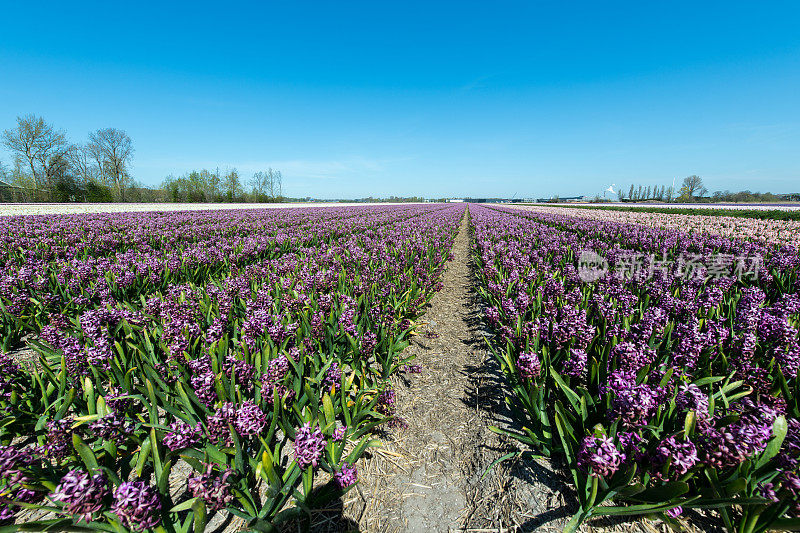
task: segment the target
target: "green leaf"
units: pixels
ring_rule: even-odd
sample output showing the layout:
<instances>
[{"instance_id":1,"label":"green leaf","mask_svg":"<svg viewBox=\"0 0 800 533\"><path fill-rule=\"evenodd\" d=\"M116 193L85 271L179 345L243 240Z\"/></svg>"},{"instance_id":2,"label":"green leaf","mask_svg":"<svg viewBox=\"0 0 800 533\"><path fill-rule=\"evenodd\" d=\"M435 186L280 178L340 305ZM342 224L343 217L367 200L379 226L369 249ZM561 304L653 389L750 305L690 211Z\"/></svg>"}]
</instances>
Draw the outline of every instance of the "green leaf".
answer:
<instances>
[{"instance_id":1,"label":"green leaf","mask_svg":"<svg viewBox=\"0 0 800 533\"><path fill-rule=\"evenodd\" d=\"M327 393L324 394L322 399L323 407L323 411L325 418L325 425L335 422L335 414L333 405L330 397Z\"/></svg>"},{"instance_id":2,"label":"green leaf","mask_svg":"<svg viewBox=\"0 0 800 533\"><path fill-rule=\"evenodd\" d=\"M796 531L800 530L800 518L780 518L773 521L769 526L769 530L784 531Z\"/></svg>"},{"instance_id":3,"label":"green leaf","mask_svg":"<svg viewBox=\"0 0 800 533\"><path fill-rule=\"evenodd\" d=\"M788 430L788 425L785 416L781 415L774 420L772 430L773 434L773 438L770 440L756 465L756 470L762 467L778 454Z\"/></svg>"},{"instance_id":4,"label":"green leaf","mask_svg":"<svg viewBox=\"0 0 800 533\"><path fill-rule=\"evenodd\" d=\"M689 486L686 482L680 481L671 481L666 483L652 487L638 494L631 499L644 502L663 502L671 500L689 492Z\"/></svg>"},{"instance_id":5,"label":"green leaf","mask_svg":"<svg viewBox=\"0 0 800 533\"><path fill-rule=\"evenodd\" d=\"M187 510L192 508L196 501L200 499L199 497L195 497L185 501L171 508L168 512L175 513Z\"/></svg>"},{"instance_id":6,"label":"green leaf","mask_svg":"<svg viewBox=\"0 0 800 533\"><path fill-rule=\"evenodd\" d=\"M81 438L77 433L73 433L72 436L73 445L84 463L88 471L91 472L98 468L98 463L95 455L91 449Z\"/></svg>"}]
</instances>

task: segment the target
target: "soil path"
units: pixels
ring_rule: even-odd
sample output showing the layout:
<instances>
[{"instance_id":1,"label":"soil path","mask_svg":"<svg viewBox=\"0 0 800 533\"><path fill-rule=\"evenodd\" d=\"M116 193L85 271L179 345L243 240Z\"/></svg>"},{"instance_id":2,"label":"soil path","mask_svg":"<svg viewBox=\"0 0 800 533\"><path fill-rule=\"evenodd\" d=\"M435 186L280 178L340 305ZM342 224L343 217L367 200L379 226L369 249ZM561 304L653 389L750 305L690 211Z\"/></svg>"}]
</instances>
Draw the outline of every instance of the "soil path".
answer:
<instances>
[{"instance_id":1,"label":"soil path","mask_svg":"<svg viewBox=\"0 0 800 533\"><path fill-rule=\"evenodd\" d=\"M443 289L435 295L421 322L420 333L403 355L417 355L413 363L422 365L422 372L401 374L396 380L398 414L409 426L391 430L383 438L384 446L360 463L358 490L350 492L344 503L344 515L351 525L368 532L401 531L405 532L504 531L525 521L518 513L523 509L532 512L561 507L552 499L556 493L541 483L535 484L546 492L533 494L528 488L521 506L516 502L521 494L514 490L518 476L511 476L507 468L497 469L484 478L483 473L492 461L513 448L488 429L488 425L507 425L508 419L503 400L502 380L484 337L489 335L482 322L470 244L468 213L463 220L452 250L453 256L443 276ZM529 477L522 485L531 487Z\"/></svg>"}]
</instances>

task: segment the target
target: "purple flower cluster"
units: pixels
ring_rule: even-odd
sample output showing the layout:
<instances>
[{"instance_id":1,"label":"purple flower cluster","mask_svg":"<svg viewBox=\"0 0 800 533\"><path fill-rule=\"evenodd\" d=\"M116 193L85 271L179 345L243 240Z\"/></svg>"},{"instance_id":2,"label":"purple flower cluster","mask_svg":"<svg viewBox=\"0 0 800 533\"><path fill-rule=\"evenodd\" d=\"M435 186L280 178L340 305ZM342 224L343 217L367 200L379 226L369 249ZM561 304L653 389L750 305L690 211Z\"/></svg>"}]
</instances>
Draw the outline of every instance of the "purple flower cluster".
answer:
<instances>
[{"instance_id":1,"label":"purple flower cluster","mask_svg":"<svg viewBox=\"0 0 800 533\"><path fill-rule=\"evenodd\" d=\"M345 437L347 429L347 426L339 426L333 431L332 438L334 442L341 442Z\"/></svg>"},{"instance_id":2,"label":"purple flower cluster","mask_svg":"<svg viewBox=\"0 0 800 533\"><path fill-rule=\"evenodd\" d=\"M194 497L199 497L205 501L209 511L216 511L222 509L233 500L233 496L228 479L233 473L232 469L227 468L221 472L214 471L214 465L208 464L205 471L201 475L188 478L188 488Z\"/></svg>"},{"instance_id":3,"label":"purple flower cluster","mask_svg":"<svg viewBox=\"0 0 800 533\"><path fill-rule=\"evenodd\" d=\"M327 371L323 379L323 384L327 387L334 387L338 386L341 382L342 377L342 373L337 362L332 362Z\"/></svg>"},{"instance_id":4,"label":"purple flower cluster","mask_svg":"<svg viewBox=\"0 0 800 533\"><path fill-rule=\"evenodd\" d=\"M706 420L710 417L709 408L709 400L707 395L696 385L692 384L682 385L676 399L676 407L681 411L695 411L697 418L701 420Z\"/></svg>"},{"instance_id":5,"label":"purple flower cluster","mask_svg":"<svg viewBox=\"0 0 800 533\"><path fill-rule=\"evenodd\" d=\"M294 444L295 458L300 468L304 469L310 466L317 467L319 461L326 445L321 429L318 427L312 431L310 423L306 423L297 430Z\"/></svg>"},{"instance_id":6,"label":"purple flower cluster","mask_svg":"<svg viewBox=\"0 0 800 533\"><path fill-rule=\"evenodd\" d=\"M376 410L382 414L389 416L394 414L396 407L396 390L389 388L379 394Z\"/></svg>"},{"instance_id":7,"label":"purple flower cluster","mask_svg":"<svg viewBox=\"0 0 800 533\"><path fill-rule=\"evenodd\" d=\"M342 489L352 486L357 482L357 468L353 465L347 462L343 462L340 467L340 468L334 475L335 482Z\"/></svg>"},{"instance_id":8,"label":"purple flower cluster","mask_svg":"<svg viewBox=\"0 0 800 533\"><path fill-rule=\"evenodd\" d=\"M140 531L157 526L161 521L161 511L162 507L159 495L156 489L147 485L141 481L125 482L114 489L113 495L115 500L112 507L113 512L117 514L124 526L136 531Z\"/></svg>"},{"instance_id":9,"label":"purple flower cluster","mask_svg":"<svg viewBox=\"0 0 800 533\"><path fill-rule=\"evenodd\" d=\"M164 435L163 442L172 451L193 447L200 442L202 429L199 421L194 427L182 420L177 420L170 425L171 430Z\"/></svg>"},{"instance_id":10,"label":"purple flower cluster","mask_svg":"<svg viewBox=\"0 0 800 533\"><path fill-rule=\"evenodd\" d=\"M188 366L192 373L190 380L190 384L195 394L201 402L208 407L212 407L218 400L215 383L216 377L212 369L210 360L206 357L189 361Z\"/></svg>"},{"instance_id":11,"label":"purple flower cluster","mask_svg":"<svg viewBox=\"0 0 800 533\"><path fill-rule=\"evenodd\" d=\"M696 446L689 440L680 440L674 436L660 442L655 451L652 457L651 467L655 477L659 479L674 480L683 475L698 463L698 456Z\"/></svg>"},{"instance_id":12,"label":"purple flower cluster","mask_svg":"<svg viewBox=\"0 0 800 533\"><path fill-rule=\"evenodd\" d=\"M261 376L262 383L261 394L268 404L272 405L274 401L274 396L277 391L279 397L290 403L294 397L294 391L285 386L282 382L289 372L290 366L289 360L285 354L282 354L269 362L267 372Z\"/></svg>"},{"instance_id":13,"label":"purple flower cluster","mask_svg":"<svg viewBox=\"0 0 800 533\"><path fill-rule=\"evenodd\" d=\"M221 406L210 416L206 420L207 431L210 442L222 446L229 447L233 445L233 438L231 434L230 425L235 423L236 415L236 409L233 403L227 402Z\"/></svg>"},{"instance_id":14,"label":"purple flower cluster","mask_svg":"<svg viewBox=\"0 0 800 533\"><path fill-rule=\"evenodd\" d=\"M43 448L46 455L54 459L62 459L68 456L72 450L72 435L73 433L72 426L74 422L72 418L66 418L62 419L49 421L46 426L48 431Z\"/></svg>"},{"instance_id":15,"label":"purple flower cluster","mask_svg":"<svg viewBox=\"0 0 800 533\"><path fill-rule=\"evenodd\" d=\"M577 457L577 464L582 470L592 476L607 478L615 474L625 460L625 454L619 451L612 440L605 436L595 436L591 435L584 438L582 445Z\"/></svg>"},{"instance_id":16,"label":"purple flower cluster","mask_svg":"<svg viewBox=\"0 0 800 533\"><path fill-rule=\"evenodd\" d=\"M587 371L588 357L585 351L580 349L570 349L570 356L563 361L561 371L565 375L577 379L584 379L586 375Z\"/></svg>"},{"instance_id":17,"label":"purple flower cluster","mask_svg":"<svg viewBox=\"0 0 800 533\"><path fill-rule=\"evenodd\" d=\"M18 363L6 354L0 352L0 401L9 399L16 384L20 383L23 376L23 372Z\"/></svg>"},{"instance_id":18,"label":"purple flower cluster","mask_svg":"<svg viewBox=\"0 0 800 533\"><path fill-rule=\"evenodd\" d=\"M89 425L90 431L98 437L110 441L120 444L129 437L133 430L133 426L132 422L122 415L117 414L117 412L111 412Z\"/></svg>"},{"instance_id":19,"label":"purple flower cluster","mask_svg":"<svg viewBox=\"0 0 800 533\"><path fill-rule=\"evenodd\" d=\"M105 501L111 493L107 476L103 472L92 475L83 470L71 470L63 477L53 493L49 496L51 500L64 504L63 510L66 514L75 516L82 520L89 522L93 520L95 514L105 508Z\"/></svg>"},{"instance_id":20,"label":"purple flower cluster","mask_svg":"<svg viewBox=\"0 0 800 533\"><path fill-rule=\"evenodd\" d=\"M34 491L24 486L32 481L29 475L29 469L36 465L37 461L30 449L22 449L12 445L0 446L0 479L5 483L0 496L0 521L12 519L19 507L10 501L34 502L42 498L42 494Z\"/></svg>"},{"instance_id":21,"label":"purple flower cluster","mask_svg":"<svg viewBox=\"0 0 800 533\"><path fill-rule=\"evenodd\" d=\"M260 434L264 429L268 422L267 416L253 401L245 400L236 411L234 421L234 426L239 435L246 436L251 436Z\"/></svg>"},{"instance_id":22,"label":"purple flower cluster","mask_svg":"<svg viewBox=\"0 0 800 533\"><path fill-rule=\"evenodd\" d=\"M647 424L651 416L662 402L665 396L665 391L658 387L654 387L645 383L637 384L636 376L628 372L619 370L612 373L608 379L608 385L604 388L605 392L611 396L611 408L608 412L609 421L620 418L625 426L635 426Z\"/></svg>"},{"instance_id":23,"label":"purple flower cluster","mask_svg":"<svg viewBox=\"0 0 800 533\"><path fill-rule=\"evenodd\" d=\"M538 377L541 371L541 364L538 356L534 353L521 353L517 360L517 367L522 378L528 380Z\"/></svg>"}]
</instances>

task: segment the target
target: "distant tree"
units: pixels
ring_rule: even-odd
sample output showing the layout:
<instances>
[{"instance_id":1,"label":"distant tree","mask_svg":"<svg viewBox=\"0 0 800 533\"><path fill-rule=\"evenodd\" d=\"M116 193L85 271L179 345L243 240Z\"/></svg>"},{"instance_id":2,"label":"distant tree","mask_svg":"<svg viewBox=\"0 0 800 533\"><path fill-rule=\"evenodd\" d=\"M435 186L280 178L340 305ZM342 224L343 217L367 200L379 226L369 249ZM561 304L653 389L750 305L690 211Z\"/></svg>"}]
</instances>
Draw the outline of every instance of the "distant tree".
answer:
<instances>
[{"instance_id":1,"label":"distant tree","mask_svg":"<svg viewBox=\"0 0 800 533\"><path fill-rule=\"evenodd\" d=\"M121 201L125 200L124 191L130 176L128 170L134 151L131 138L124 131L113 128L104 128L90 134L88 148L98 164L103 181L114 189Z\"/></svg>"},{"instance_id":2,"label":"distant tree","mask_svg":"<svg viewBox=\"0 0 800 533\"><path fill-rule=\"evenodd\" d=\"M220 200L221 194L220 186L221 184L221 178L219 168L212 172L204 169L203 172L204 176L205 192L208 201L216 202Z\"/></svg>"},{"instance_id":3,"label":"distant tree","mask_svg":"<svg viewBox=\"0 0 800 533\"><path fill-rule=\"evenodd\" d=\"M267 171L257 171L251 178L250 183L255 201L260 202L277 200L282 195L282 176L280 171L275 170L270 167Z\"/></svg>"},{"instance_id":4,"label":"distant tree","mask_svg":"<svg viewBox=\"0 0 800 533\"><path fill-rule=\"evenodd\" d=\"M100 179L100 170L94 162L94 158L87 145L71 145L66 155L69 161L76 180L84 186L88 183Z\"/></svg>"},{"instance_id":5,"label":"distant tree","mask_svg":"<svg viewBox=\"0 0 800 533\"><path fill-rule=\"evenodd\" d=\"M700 177L696 175L692 175L687 177L683 180L683 184L681 188L681 198L687 201L693 200L696 197L705 195L707 191Z\"/></svg>"},{"instance_id":6,"label":"distant tree","mask_svg":"<svg viewBox=\"0 0 800 533\"><path fill-rule=\"evenodd\" d=\"M631 184L628 194L628 198L632 200L633 201L635 201L635 191L634 186L635 185Z\"/></svg>"},{"instance_id":7,"label":"distant tree","mask_svg":"<svg viewBox=\"0 0 800 533\"><path fill-rule=\"evenodd\" d=\"M114 200L113 192L110 187L93 181L86 184L85 193L86 202L100 202L104 203L111 202Z\"/></svg>"},{"instance_id":8,"label":"distant tree","mask_svg":"<svg viewBox=\"0 0 800 533\"><path fill-rule=\"evenodd\" d=\"M622 187L620 187L617 191L618 200L621 202L622 202L625 200L626 196L624 191Z\"/></svg>"},{"instance_id":9,"label":"distant tree","mask_svg":"<svg viewBox=\"0 0 800 533\"><path fill-rule=\"evenodd\" d=\"M232 202L239 198L242 192L242 187L237 169L234 168L228 171L222 180L222 190L228 202Z\"/></svg>"},{"instance_id":10,"label":"distant tree","mask_svg":"<svg viewBox=\"0 0 800 533\"><path fill-rule=\"evenodd\" d=\"M274 193L273 198L278 198L283 196L282 191L282 173L279 171L275 171L273 177Z\"/></svg>"},{"instance_id":11,"label":"distant tree","mask_svg":"<svg viewBox=\"0 0 800 533\"><path fill-rule=\"evenodd\" d=\"M60 158L68 151L68 145L65 134L48 123L41 117L31 114L24 117L17 117L17 126L13 129L5 130L2 135L2 144L8 148L16 157L26 162L29 167L33 182L34 188L45 187L49 189L52 188L55 169L51 164L60 162Z\"/></svg>"},{"instance_id":12,"label":"distant tree","mask_svg":"<svg viewBox=\"0 0 800 533\"><path fill-rule=\"evenodd\" d=\"M254 173L249 182L254 201L259 202L262 198L266 196L267 184L267 177L266 172L258 171Z\"/></svg>"}]
</instances>

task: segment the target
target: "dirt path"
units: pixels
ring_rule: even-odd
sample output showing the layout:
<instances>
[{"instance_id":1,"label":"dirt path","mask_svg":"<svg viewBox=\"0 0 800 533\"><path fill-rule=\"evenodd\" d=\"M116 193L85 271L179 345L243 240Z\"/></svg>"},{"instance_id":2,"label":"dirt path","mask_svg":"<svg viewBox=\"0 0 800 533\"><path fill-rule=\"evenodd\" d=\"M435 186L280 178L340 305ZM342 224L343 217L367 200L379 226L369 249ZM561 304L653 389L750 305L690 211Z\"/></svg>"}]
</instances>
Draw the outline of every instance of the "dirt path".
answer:
<instances>
[{"instance_id":1,"label":"dirt path","mask_svg":"<svg viewBox=\"0 0 800 533\"><path fill-rule=\"evenodd\" d=\"M499 469L482 478L483 473L491 462L512 448L487 427L507 423L501 378L484 339L488 332L482 324L470 249L469 221L465 216L453 247L453 258L443 276L443 289L435 295L422 320L421 335L417 336L405 353L417 355L413 363L422 365L422 372L402 374L396 381L398 414L408 425L406 429L396 428L383 435L385 446L359 464L359 491L351 491L344 503L344 515L351 525L368 532L401 531L405 532L506 531L525 519L518 514L521 509L538 511L552 502L553 491L535 495L529 490L522 507L516 502L515 477L510 476L510 470Z\"/></svg>"}]
</instances>

